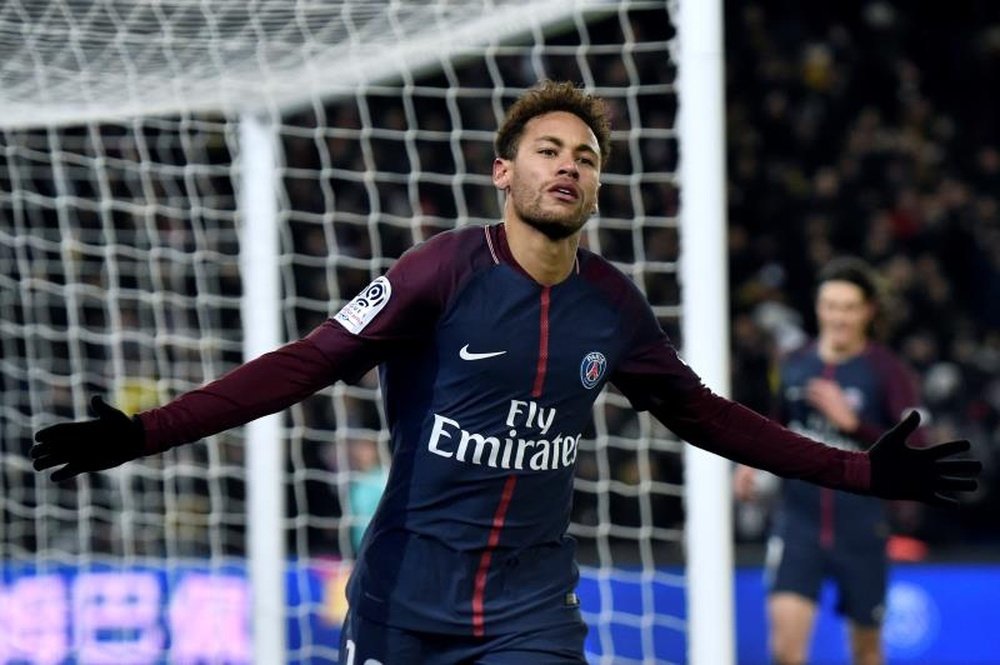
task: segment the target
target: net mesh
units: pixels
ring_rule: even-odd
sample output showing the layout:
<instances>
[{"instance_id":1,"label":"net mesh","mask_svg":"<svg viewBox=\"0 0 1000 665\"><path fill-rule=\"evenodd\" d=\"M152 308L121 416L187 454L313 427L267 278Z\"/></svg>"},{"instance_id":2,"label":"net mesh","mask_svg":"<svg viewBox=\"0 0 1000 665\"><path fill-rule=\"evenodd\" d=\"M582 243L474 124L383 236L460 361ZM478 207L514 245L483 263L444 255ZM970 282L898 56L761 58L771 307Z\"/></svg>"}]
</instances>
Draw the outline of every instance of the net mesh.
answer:
<instances>
[{"instance_id":1,"label":"net mesh","mask_svg":"<svg viewBox=\"0 0 1000 665\"><path fill-rule=\"evenodd\" d=\"M133 413L221 375L242 360L240 246L238 112L263 108L278 118L281 299L285 338L301 337L335 311L412 245L445 229L499 220L501 200L489 177L493 133L508 103L540 78L571 79L608 99L614 122L612 157L602 177L601 214L588 225L583 240L629 274L643 289L668 333L678 334L676 142L672 10L662 2L186 2L12 1L1 6L0 115L4 157L0 165L0 410L0 600L15 599L24 610L0 612L0 662L95 662L126 653L148 653L149 662L250 662L245 596L246 479L242 429L58 487L32 471L26 456L32 431L53 422L87 416L87 399L97 393ZM583 616L591 626L587 657L599 663L684 662L684 643L680 445L612 390L601 396L581 447L571 532L581 544ZM284 417L286 448L289 662L335 662L342 582L390 463L374 373L355 385L337 384L291 408ZM66 605L66 619L44 638L28 630L28 610L53 599ZM129 621L99 608L129 608Z\"/></svg>"}]
</instances>

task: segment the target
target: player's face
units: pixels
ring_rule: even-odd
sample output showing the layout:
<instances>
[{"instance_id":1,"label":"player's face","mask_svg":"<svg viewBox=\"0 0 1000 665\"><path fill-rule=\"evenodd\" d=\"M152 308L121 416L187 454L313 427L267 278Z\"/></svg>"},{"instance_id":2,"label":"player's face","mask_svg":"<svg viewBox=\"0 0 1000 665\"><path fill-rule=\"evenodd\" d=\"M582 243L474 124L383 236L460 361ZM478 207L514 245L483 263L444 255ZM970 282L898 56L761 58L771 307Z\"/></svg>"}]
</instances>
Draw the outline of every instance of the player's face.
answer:
<instances>
[{"instance_id":1,"label":"player's face","mask_svg":"<svg viewBox=\"0 0 1000 665\"><path fill-rule=\"evenodd\" d=\"M600 171L600 148L596 137L588 125L574 114L559 111L537 116L526 123L514 160L497 159L494 165L494 184L508 192L508 201L516 218L537 229L553 240L568 237L577 232L596 210Z\"/></svg>"},{"instance_id":2,"label":"player's face","mask_svg":"<svg viewBox=\"0 0 1000 665\"><path fill-rule=\"evenodd\" d=\"M868 337L868 329L874 315L874 306L866 300L863 290L855 284L845 281L828 281L821 285L818 292L816 304L816 312L820 338L836 350L855 350L864 345Z\"/></svg>"}]
</instances>

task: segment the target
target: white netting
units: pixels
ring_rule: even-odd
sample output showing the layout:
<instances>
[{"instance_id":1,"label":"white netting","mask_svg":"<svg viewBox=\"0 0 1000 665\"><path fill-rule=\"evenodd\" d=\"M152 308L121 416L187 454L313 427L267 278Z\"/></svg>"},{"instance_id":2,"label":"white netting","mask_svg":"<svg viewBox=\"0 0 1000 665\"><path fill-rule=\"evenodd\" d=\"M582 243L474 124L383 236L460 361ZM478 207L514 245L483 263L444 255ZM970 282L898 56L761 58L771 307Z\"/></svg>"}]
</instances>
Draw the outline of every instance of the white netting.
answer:
<instances>
[{"instance_id":1,"label":"white netting","mask_svg":"<svg viewBox=\"0 0 1000 665\"><path fill-rule=\"evenodd\" d=\"M555 21L565 20L577 6L580 11L611 11L617 3L600 0L344 0L336 3L319 0L210 0L157 0L149 3L130 0L11 0L0 6L0 53L3 87L0 91L0 122L8 126L27 126L189 111L231 111L253 106L286 108L338 92L350 94L357 85L437 66L449 56L480 53L484 43L513 35L530 34Z\"/></svg>"},{"instance_id":2,"label":"white netting","mask_svg":"<svg viewBox=\"0 0 1000 665\"><path fill-rule=\"evenodd\" d=\"M283 157L279 207L283 327L289 340L308 332L414 243L448 227L495 222L501 203L489 177L493 132L506 105L540 77L575 80L607 98L614 113L613 156L602 179L601 216L590 223L584 240L637 279L672 335L678 311L672 16L663 2L309 2L16 0L0 5L0 123L4 155L0 167L0 608L64 602L67 618L47 635L27 631L27 610L0 612L0 664L12 662L107 662L107 653L150 653L148 662L217 662L244 662L249 658L245 598L245 474L242 430L58 488L33 472L25 457L32 431L58 420L85 417L88 396L99 393L130 410L143 409L219 375L242 360L239 192L241 167L237 112L249 105L275 114ZM593 432L581 451L572 533L580 539L585 617L592 626L587 648L595 663L683 662L684 646L679 446L648 418L635 416L620 396L607 393L597 404ZM374 375L355 386L337 385L292 408L286 416L290 604L287 609L290 663L335 663L339 584L388 461ZM131 623L93 608L101 605L131 609ZM123 580L143 594L118 593Z\"/></svg>"}]
</instances>

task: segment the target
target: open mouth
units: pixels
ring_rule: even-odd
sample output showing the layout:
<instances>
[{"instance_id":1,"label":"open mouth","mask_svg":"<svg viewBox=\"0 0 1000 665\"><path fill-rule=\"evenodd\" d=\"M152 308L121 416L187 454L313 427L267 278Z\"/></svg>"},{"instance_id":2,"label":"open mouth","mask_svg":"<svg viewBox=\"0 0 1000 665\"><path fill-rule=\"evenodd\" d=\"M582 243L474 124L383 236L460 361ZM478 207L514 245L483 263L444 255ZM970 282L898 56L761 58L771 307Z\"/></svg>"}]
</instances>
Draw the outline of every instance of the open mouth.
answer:
<instances>
[{"instance_id":1,"label":"open mouth","mask_svg":"<svg viewBox=\"0 0 1000 665\"><path fill-rule=\"evenodd\" d=\"M576 202L579 197L578 191L575 187L567 185L557 185L550 188L548 192L558 199L565 202Z\"/></svg>"}]
</instances>

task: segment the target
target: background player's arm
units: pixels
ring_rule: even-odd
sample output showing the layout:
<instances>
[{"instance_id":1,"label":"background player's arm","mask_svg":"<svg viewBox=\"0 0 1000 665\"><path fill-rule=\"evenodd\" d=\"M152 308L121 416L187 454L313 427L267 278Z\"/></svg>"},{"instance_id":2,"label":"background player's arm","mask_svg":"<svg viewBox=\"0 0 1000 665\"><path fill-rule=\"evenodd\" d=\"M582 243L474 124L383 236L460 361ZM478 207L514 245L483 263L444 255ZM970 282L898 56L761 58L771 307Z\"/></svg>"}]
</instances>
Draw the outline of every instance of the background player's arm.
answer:
<instances>
[{"instance_id":1,"label":"background player's arm","mask_svg":"<svg viewBox=\"0 0 1000 665\"><path fill-rule=\"evenodd\" d=\"M887 353L879 359L879 373L882 384L882 393L885 417L888 422L893 422L913 410L923 411L919 377L913 370L896 357ZM854 432L855 438L869 445L876 441L882 428L876 423L862 421ZM915 431L910 440L911 444L919 446L929 445L926 427L921 427Z\"/></svg>"},{"instance_id":2,"label":"background player's arm","mask_svg":"<svg viewBox=\"0 0 1000 665\"><path fill-rule=\"evenodd\" d=\"M735 498L740 501L753 501L758 498L757 477L757 470L744 464L737 464L733 472L733 490Z\"/></svg>"},{"instance_id":3,"label":"background player's arm","mask_svg":"<svg viewBox=\"0 0 1000 665\"><path fill-rule=\"evenodd\" d=\"M841 432L849 436L857 436L861 422L860 418L848 401L843 389L835 380L817 377L810 380L806 385L805 394L806 401L819 412L833 425ZM874 443L873 438L869 443Z\"/></svg>"},{"instance_id":4,"label":"background player's arm","mask_svg":"<svg viewBox=\"0 0 1000 665\"><path fill-rule=\"evenodd\" d=\"M864 420L851 406L842 388L836 381L815 377L807 384L806 399L842 433L856 440L865 447L873 445L884 432L884 424ZM910 411L918 408L921 403L918 379L910 370L894 357L885 353L877 356L873 362L877 363L881 389L878 394L883 404L883 422L893 423ZM926 431L922 428L916 431L910 440L911 444L926 445Z\"/></svg>"}]
</instances>

